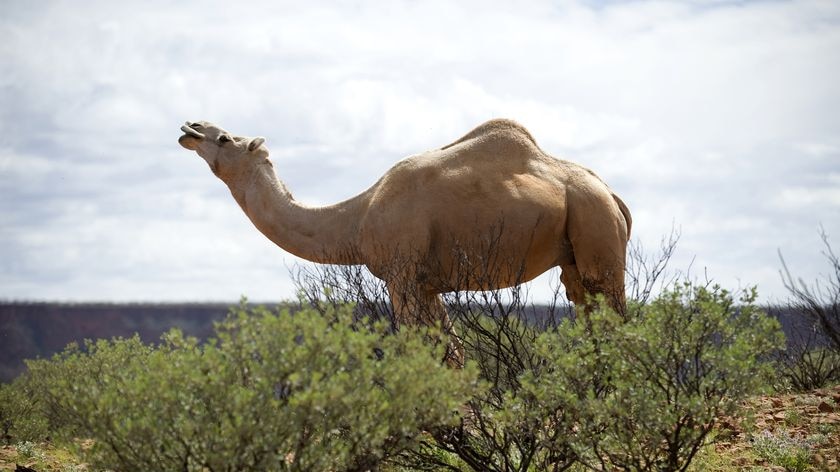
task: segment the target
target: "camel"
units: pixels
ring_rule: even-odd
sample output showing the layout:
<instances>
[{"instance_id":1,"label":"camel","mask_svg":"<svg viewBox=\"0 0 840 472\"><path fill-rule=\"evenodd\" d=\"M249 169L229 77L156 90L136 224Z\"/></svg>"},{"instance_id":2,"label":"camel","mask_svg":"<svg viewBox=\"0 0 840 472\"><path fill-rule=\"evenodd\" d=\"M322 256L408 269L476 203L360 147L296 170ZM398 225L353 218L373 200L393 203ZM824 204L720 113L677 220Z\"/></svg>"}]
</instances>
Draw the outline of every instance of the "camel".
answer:
<instances>
[{"instance_id":1,"label":"camel","mask_svg":"<svg viewBox=\"0 0 840 472\"><path fill-rule=\"evenodd\" d=\"M625 310L624 280L626 248L631 229L631 215L625 203L593 172L583 166L545 154L525 128L513 120L495 119L482 124L451 144L400 160L367 190L345 201L324 207L309 207L297 201L275 173L264 138L236 136L209 122L185 122L179 144L203 157L214 174L228 186L234 198L258 230L285 251L315 263L365 265L373 275L385 281L397 325L439 323L454 336L441 296L445 292L504 288L528 281L558 265L567 298L577 306L587 307L592 294L603 294L615 310ZM460 365L463 354L456 343L450 343L447 360ZM464 275L464 268L480 267L481 275Z\"/></svg>"}]
</instances>

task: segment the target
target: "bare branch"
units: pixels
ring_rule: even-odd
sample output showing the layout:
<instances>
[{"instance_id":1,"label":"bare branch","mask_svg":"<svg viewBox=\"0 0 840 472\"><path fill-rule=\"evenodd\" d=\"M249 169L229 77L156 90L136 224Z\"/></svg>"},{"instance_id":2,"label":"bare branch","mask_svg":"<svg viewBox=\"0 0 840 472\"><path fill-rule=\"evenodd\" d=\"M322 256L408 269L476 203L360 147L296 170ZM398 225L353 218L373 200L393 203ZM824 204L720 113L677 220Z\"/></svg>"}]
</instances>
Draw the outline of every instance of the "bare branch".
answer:
<instances>
[{"instance_id":1,"label":"bare branch","mask_svg":"<svg viewBox=\"0 0 840 472\"><path fill-rule=\"evenodd\" d=\"M648 254L639 240L632 240L628 246L626 273L626 288L629 298L641 304L645 304L656 290L661 290L672 285L682 275L678 272L670 271L668 266L673 255L681 235L679 230L672 226L671 232L661 239L659 253L654 255Z\"/></svg>"},{"instance_id":2,"label":"bare branch","mask_svg":"<svg viewBox=\"0 0 840 472\"><path fill-rule=\"evenodd\" d=\"M782 267L780 274L783 283L789 294L789 303L792 309L801 313L826 337L830 340L834 350L840 351L840 261L832 249L828 235L821 226L820 237L824 246L822 253L828 262L830 269L829 273L809 284L800 278L795 278L791 273L780 250L779 255Z\"/></svg>"}]
</instances>

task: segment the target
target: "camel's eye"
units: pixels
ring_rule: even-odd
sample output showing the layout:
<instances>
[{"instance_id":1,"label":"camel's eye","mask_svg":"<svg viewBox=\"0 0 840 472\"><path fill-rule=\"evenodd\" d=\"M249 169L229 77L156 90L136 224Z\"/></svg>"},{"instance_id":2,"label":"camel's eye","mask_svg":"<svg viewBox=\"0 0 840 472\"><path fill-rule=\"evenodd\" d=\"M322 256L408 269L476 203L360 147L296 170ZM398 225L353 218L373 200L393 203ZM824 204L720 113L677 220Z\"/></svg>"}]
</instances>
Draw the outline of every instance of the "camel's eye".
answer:
<instances>
[{"instance_id":1,"label":"camel's eye","mask_svg":"<svg viewBox=\"0 0 840 472\"><path fill-rule=\"evenodd\" d=\"M224 144L232 141L231 137L227 135L220 135L218 138L219 145L220 144Z\"/></svg>"}]
</instances>

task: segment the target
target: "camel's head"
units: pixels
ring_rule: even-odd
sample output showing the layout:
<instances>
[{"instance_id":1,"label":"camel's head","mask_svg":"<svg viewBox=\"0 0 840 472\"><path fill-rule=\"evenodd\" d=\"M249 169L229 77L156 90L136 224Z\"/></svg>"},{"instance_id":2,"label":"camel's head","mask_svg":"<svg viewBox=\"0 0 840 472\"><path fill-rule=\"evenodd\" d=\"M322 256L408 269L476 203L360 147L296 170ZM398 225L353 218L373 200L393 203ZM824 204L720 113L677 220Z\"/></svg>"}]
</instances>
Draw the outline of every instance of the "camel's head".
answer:
<instances>
[{"instance_id":1,"label":"camel's head","mask_svg":"<svg viewBox=\"0 0 840 472\"><path fill-rule=\"evenodd\" d=\"M187 122L180 128L185 134L180 137L178 141L184 148L194 151L207 162L214 174L220 178L236 175L260 163L268 162L268 150L263 143L265 139L261 137L247 137L235 136L223 129L211 123L203 121L195 122Z\"/></svg>"}]
</instances>

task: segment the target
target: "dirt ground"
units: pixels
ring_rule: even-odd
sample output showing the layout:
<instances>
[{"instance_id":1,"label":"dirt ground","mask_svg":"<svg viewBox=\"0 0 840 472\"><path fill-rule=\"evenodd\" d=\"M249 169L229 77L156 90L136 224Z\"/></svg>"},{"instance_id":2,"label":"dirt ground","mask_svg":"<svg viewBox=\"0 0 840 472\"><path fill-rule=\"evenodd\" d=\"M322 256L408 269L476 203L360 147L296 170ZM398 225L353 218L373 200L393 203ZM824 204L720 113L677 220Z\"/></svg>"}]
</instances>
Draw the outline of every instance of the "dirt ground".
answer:
<instances>
[{"instance_id":1,"label":"dirt ground","mask_svg":"<svg viewBox=\"0 0 840 472\"><path fill-rule=\"evenodd\" d=\"M722 470L781 471L791 470L840 471L840 385L834 387L803 393L756 397L748 401L744 412L737 418L724 418L717 424L713 454L706 453L697 462L695 470Z\"/></svg>"}]
</instances>

